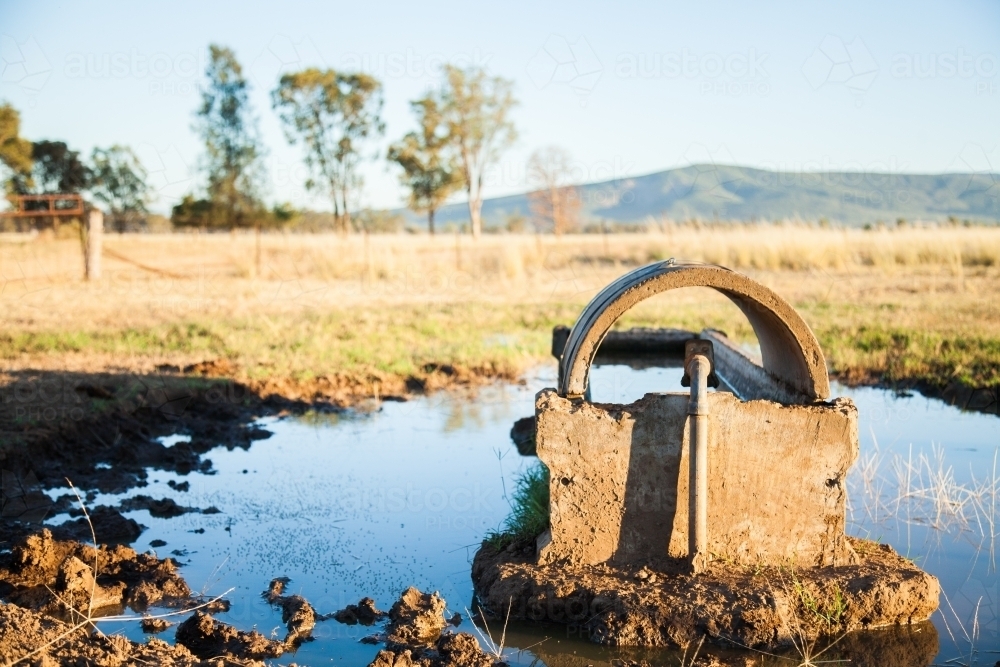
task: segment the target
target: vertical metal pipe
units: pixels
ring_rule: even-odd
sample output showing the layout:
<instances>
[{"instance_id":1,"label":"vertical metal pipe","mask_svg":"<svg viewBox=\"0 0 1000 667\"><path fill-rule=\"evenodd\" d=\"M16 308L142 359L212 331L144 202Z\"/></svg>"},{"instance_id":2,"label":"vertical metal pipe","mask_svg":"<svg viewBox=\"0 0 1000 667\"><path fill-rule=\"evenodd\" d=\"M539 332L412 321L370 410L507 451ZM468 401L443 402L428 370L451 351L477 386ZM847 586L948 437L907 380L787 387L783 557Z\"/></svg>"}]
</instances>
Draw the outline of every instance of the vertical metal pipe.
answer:
<instances>
[{"instance_id":1,"label":"vertical metal pipe","mask_svg":"<svg viewBox=\"0 0 1000 667\"><path fill-rule=\"evenodd\" d=\"M690 418L690 435L691 449L689 453L690 463L689 502L689 553L694 572L701 571L707 563L708 541L708 417L709 413L707 397L709 375L711 371L711 362L706 356L696 355L690 358L687 369L690 376L691 392L688 407L688 414Z\"/></svg>"}]
</instances>

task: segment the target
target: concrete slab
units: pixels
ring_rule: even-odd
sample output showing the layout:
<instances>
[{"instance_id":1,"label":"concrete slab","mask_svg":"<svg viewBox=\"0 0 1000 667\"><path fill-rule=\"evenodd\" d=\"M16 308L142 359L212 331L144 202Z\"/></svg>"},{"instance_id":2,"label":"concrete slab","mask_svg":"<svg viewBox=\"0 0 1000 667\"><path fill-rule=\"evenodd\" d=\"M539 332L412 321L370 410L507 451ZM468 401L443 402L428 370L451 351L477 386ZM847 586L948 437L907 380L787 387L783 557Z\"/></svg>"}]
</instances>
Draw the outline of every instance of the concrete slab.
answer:
<instances>
[{"instance_id":1,"label":"concrete slab","mask_svg":"<svg viewBox=\"0 0 1000 667\"><path fill-rule=\"evenodd\" d=\"M630 405L604 405L562 398L553 390L544 390L536 396L537 454L550 470L550 531L539 538L539 563L565 562L590 565L607 562L620 564L655 563L688 557L689 436L686 393L649 394ZM709 453L709 550L713 559L742 564L832 565L853 562L854 555L844 535L846 498L843 480L858 454L857 411L850 399L810 405L784 405L764 400L745 402L724 391L709 394L710 418Z\"/></svg>"}]
</instances>

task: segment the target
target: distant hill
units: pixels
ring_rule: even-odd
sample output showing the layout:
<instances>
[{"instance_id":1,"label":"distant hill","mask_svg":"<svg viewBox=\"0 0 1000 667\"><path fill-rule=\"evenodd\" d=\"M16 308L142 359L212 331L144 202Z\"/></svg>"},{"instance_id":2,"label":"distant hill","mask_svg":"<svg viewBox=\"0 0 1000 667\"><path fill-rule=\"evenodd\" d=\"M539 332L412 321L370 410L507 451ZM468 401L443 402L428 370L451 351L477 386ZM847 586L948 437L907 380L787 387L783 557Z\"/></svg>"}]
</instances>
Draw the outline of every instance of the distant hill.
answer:
<instances>
[{"instance_id":1,"label":"distant hill","mask_svg":"<svg viewBox=\"0 0 1000 667\"><path fill-rule=\"evenodd\" d=\"M703 220L826 220L836 224L859 226L880 222L893 223L900 217L910 221L945 221L949 216L981 222L1000 222L1000 175L951 173L934 175L848 172L824 173L778 172L734 166L696 165L636 177L579 186L583 202L582 220L584 224L604 221L609 224L634 225L664 218L681 221L696 218ZM504 226L513 215L531 219L526 194L484 200L484 224L488 227ZM439 211L435 220L441 227L468 222L466 203L450 204ZM410 225L426 225L426 217L406 212Z\"/></svg>"}]
</instances>

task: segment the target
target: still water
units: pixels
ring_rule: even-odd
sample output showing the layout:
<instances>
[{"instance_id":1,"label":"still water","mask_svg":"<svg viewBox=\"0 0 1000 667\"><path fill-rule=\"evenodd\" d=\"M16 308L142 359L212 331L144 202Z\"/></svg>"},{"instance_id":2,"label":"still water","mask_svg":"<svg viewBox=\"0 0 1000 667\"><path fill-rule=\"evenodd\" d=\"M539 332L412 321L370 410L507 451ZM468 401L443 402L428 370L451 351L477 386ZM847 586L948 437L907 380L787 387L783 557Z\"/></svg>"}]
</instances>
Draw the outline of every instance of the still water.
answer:
<instances>
[{"instance_id":1,"label":"still water","mask_svg":"<svg viewBox=\"0 0 1000 667\"><path fill-rule=\"evenodd\" d=\"M554 385L554 368L543 368L522 383L491 386L473 393L441 393L403 403L388 402L367 413L262 420L261 425L274 435L245 449L211 451L213 474L176 475L153 471L144 494L173 498L182 505L219 508L220 514L189 514L170 519L155 519L144 510L127 514L148 527L134 546L141 550L157 539L168 543L155 549L157 555L176 557L191 588L211 596L227 591L233 607L217 617L237 627L285 637L281 617L259 596L273 577L290 576L289 591L304 595L320 613L332 612L369 595L385 610L408 585L441 592L452 611L467 617L472 598L470 563L484 532L501 525L509 509L506 498L518 473L536 460L520 457L507 435L514 419L533 414L533 396L539 389ZM899 396L886 390L835 386L832 394L852 397L860 409L861 457L850 478L849 532L888 543L938 577L947 597L933 619L941 642L935 663L993 665L1000 657L1000 589L994 547L1000 528L1000 467L994 467L1000 440L1000 418L965 412L919 395ZM608 664L617 654L571 637L564 628L517 628L508 633L506 659L511 665ZM373 629L327 621L316 626L315 638L279 663L366 665L380 648L357 641ZM630 402L652 391L680 391L680 368L632 368L622 365L595 366L591 377L594 401ZM136 623L108 624L101 629L142 639ZM189 492L176 492L167 482L189 481ZM101 496L94 503L116 504L121 497ZM468 619L458 629L474 632ZM171 641L173 628L160 636Z\"/></svg>"}]
</instances>

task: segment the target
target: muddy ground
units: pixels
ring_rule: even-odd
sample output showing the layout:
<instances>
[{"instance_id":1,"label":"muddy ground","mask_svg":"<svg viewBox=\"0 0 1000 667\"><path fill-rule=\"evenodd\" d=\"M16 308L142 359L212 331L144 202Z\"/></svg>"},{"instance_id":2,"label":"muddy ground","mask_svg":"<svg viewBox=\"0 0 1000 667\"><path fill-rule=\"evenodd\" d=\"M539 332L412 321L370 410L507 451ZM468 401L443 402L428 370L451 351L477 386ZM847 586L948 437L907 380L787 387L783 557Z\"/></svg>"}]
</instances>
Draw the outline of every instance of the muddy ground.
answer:
<instances>
[{"instance_id":1,"label":"muddy ground","mask_svg":"<svg viewBox=\"0 0 1000 667\"><path fill-rule=\"evenodd\" d=\"M334 614L320 615L303 596L283 594L289 579L277 576L261 596L281 611L288 632L283 640L266 637L256 631L244 632L215 619L210 613L229 608L225 600L194 598L172 559L161 559L120 545L95 548L74 540L59 540L47 529L20 539L9 552L0 555L0 664L26 664L46 667L63 664L82 664L104 667L132 664L187 665L258 665L294 652L303 642L311 641L315 623L329 621L380 626L363 642L386 645L371 664L380 667L410 666L429 667L495 667L499 660L483 651L474 635L448 630L444 600L435 593L424 593L412 587L404 592L388 613L379 611L369 597ZM179 621L174 645L154 638L142 643L99 632L100 618L113 615L119 623L126 613L152 635Z\"/></svg>"},{"instance_id":2,"label":"muddy ground","mask_svg":"<svg viewBox=\"0 0 1000 667\"><path fill-rule=\"evenodd\" d=\"M472 578L479 601L494 615L525 621L558 623L575 627L580 635L602 645L686 648L703 636L715 646L773 651L861 630L893 625L909 626L927 620L938 605L940 589L937 579L894 552L889 546L850 537L860 561L855 565L815 568L736 567L716 562L700 575L687 574L679 564L650 568L616 568L605 565L588 566L538 565L533 544L514 544L498 551L484 544L473 561ZM937 649L936 637L927 663L934 657Z\"/></svg>"}]
</instances>

